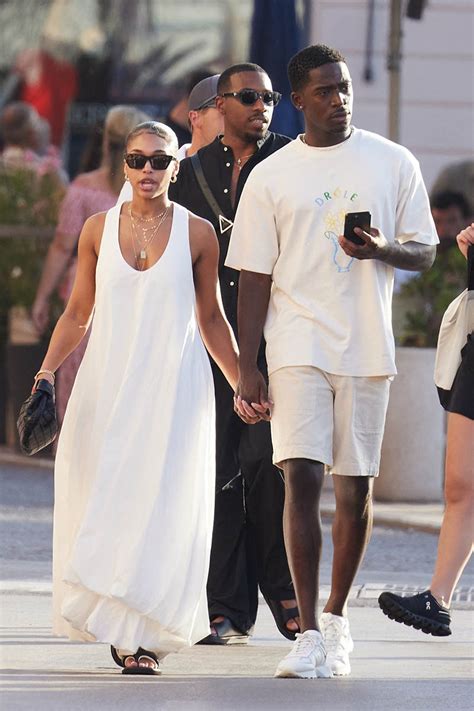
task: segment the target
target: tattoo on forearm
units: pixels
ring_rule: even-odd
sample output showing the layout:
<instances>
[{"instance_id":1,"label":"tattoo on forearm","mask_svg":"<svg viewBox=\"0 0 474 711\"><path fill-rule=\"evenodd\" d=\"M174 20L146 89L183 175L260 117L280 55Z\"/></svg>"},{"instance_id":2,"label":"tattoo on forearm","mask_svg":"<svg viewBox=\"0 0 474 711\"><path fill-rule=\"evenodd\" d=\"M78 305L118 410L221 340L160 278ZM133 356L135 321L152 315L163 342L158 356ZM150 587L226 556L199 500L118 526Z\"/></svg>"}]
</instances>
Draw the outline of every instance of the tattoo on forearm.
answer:
<instances>
[{"instance_id":1,"label":"tattoo on forearm","mask_svg":"<svg viewBox=\"0 0 474 711\"><path fill-rule=\"evenodd\" d=\"M436 247L433 245L429 245L413 242L402 244L397 242L393 243L389 243L380 258L384 262L396 268L412 271L424 271L431 267L436 255Z\"/></svg>"}]
</instances>

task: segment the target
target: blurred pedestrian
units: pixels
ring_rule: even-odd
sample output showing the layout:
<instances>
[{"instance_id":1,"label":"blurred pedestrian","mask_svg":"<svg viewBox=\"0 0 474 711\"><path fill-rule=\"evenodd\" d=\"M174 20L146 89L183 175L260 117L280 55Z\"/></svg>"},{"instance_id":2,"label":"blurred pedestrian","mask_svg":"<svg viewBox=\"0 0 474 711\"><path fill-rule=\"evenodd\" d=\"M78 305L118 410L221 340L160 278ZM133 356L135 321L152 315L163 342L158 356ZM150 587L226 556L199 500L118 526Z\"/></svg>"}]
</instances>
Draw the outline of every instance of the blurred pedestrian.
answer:
<instances>
[{"instance_id":1,"label":"blurred pedestrian","mask_svg":"<svg viewBox=\"0 0 474 711\"><path fill-rule=\"evenodd\" d=\"M465 286L465 261L457 247L456 236L467 222L470 213L468 204L462 193L447 190L431 196L430 203L431 211L439 239L435 261L430 270L420 273L396 270L395 279L395 292L393 303L394 311L398 316L396 333L400 346L436 347L442 318L448 306Z\"/></svg>"},{"instance_id":2,"label":"blurred pedestrian","mask_svg":"<svg viewBox=\"0 0 474 711\"><path fill-rule=\"evenodd\" d=\"M70 296L75 278L77 265L77 247L79 236L85 222L91 215L108 209L115 205L123 182L123 154L126 136L133 127L149 117L132 106L119 105L109 110L106 118L103 140L103 156L101 166L96 170L78 175L69 187L61 207L58 225L47 255L32 310L33 321L39 333L43 333L49 322L50 300L53 293L61 283L60 294L65 306ZM83 356L87 343L87 335L63 364L58 374L57 399L58 420L62 422L75 377Z\"/></svg>"},{"instance_id":3,"label":"blurred pedestrian","mask_svg":"<svg viewBox=\"0 0 474 711\"><path fill-rule=\"evenodd\" d=\"M50 128L48 122L40 117L35 108L26 102L17 101L7 104L0 115L0 132L3 143L3 149L0 157L1 167L8 169L23 169L32 171L40 176L47 172L54 174L59 185L66 185L68 180L61 163L59 152L50 142Z\"/></svg>"},{"instance_id":4,"label":"blurred pedestrian","mask_svg":"<svg viewBox=\"0 0 474 711\"><path fill-rule=\"evenodd\" d=\"M469 205L462 193L457 192L450 190L444 190L432 195L430 199L431 210L438 236L440 241L437 247L437 253L445 252L456 246L456 237L467 223L470 216L470 210Z\"/></svg>"},{"instance_id":5,"label":"blurred pedestrian","mask_svg":"<svg viewBox=\"0 0 474 711\"><path fill-rule=\"evenodd\" d=\"M468 223L474 220L474 159L470 158L465 160L449 164L443 168L437 177L430 191L430 195L434 195L445 190L457 192L463 195L469 206L470 211Z\"/></svg>"},{"instance_id":6,"label":"blurred pedestrian","mask_svg":"<svg viewBox=\"0 0 474 711\"><path fill-rule=\"evenodd\" d=\"M189 95L197 83L214 74L211 70L204 67L197 69L190 74L187 79L181 95L177 102L172 106L166 116L164 117L163 122L171 128L176 134L178 138L179 146L190 143L192 138L188 120L188 115L189 111L188 104Z\"/></svg>"},{"instance_id":7,"label":"blurred pedestrian","mask_svg":"<svg viewBox=\"0 0 474 711\"><path fill-rule=\"evenodd\" d=\"M206 595L206 583L211 542L215 476L214 399L212 377L204 342L234 388L237 377L237 348L221 308L217 278L218 244L211 225L169 201L167 192L179 169L177 137L169 128L156 122L145 122L134 128L127 138L122 170L132 186L133 200L88 218L80 235L77 275L70 299L53 332L48 350L37 376L54 384L54 372L81 340L94 311L90 340L66 412L56 455L53 562L54 633L85 642L98 641L112 645L113 657L126 674L156 674L165 655L194 643L209 632Z\"/></svg>"},{"instance_id":8,"label":"blurred pedestrian","mask_svg":"<svg viewBox=\"0 0 474 711\"><path fill-rule=\"evenodd\" d=\"M188 103L188 115L192 138L190 143L183 144L178 153L178 159L181 160L194 154L201 148L212 142L224 129L223 118L216 106L218 74L206 78L197 83L190 93Z\"/></svg>"}]
</instances>

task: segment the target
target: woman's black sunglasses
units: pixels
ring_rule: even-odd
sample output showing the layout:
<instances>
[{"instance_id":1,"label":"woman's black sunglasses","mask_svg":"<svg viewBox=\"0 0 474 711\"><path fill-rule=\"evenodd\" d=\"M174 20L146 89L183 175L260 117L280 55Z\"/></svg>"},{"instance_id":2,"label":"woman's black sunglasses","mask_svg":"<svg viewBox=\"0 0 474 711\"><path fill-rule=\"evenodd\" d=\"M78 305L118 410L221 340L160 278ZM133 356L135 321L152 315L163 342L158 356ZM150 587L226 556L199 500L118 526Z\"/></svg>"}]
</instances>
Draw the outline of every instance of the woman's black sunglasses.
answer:
<instances>
[{"instance_id":1,"label":"woman's black sunglasses","mask_svg":"<svg viewBox=\"0 0 474 711\"><path fill-rule=\"evenodd\" d=\"M260 98L266 106L276 106L281 99L281 95L279 92L267 90L261 92L251 89L244 89L237 92L225 92L220 95L223 97L233 97L239 100L244 105L249 106L255 104Z\"/></svg>"},{"instance_id":2,"label":"woman's black sunglasses","mask_svg":"<svg viewBox=\"0 0 474 711\"><path fill-rule=\"evenodd\" d=\"M157 154L149 156L147 155L135 153L129 153L124 155L124 159L128 167L132 169L143 169L149 160L152 170L163 170L167 169L171 162L177 158L166 154Z\"/></svg>"}]
</instances>

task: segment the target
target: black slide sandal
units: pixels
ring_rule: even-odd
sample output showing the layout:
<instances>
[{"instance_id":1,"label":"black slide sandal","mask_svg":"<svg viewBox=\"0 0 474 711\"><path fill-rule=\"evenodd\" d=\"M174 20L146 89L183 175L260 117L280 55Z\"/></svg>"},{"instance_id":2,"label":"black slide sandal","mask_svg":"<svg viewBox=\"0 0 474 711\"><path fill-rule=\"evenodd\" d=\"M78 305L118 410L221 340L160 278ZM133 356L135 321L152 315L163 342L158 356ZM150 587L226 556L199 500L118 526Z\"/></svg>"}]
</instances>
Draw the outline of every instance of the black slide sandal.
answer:
<instances>
[{"instance_id":1,"label":"black slide sandal","mask_svg":"<svg viewBox=\"0 0 474 711\"><path fill-rule=\"evenodd\" d=\"M290 608L284 608L281 602L283 601L269 599L265 597L266 602L270 609L274 618L277 628L284 637L292 641L296 641L296 633L300 632L300 628L296 631L289 630L286 625L289 620L294 619L299 616L299 611L297 606Z\"/></svg>"},{"instance_id":2,"label":"black slide sandal","mask_svg":"<svg viewBox=\"0 0 474 711\"><path fill-rule=\"evenodd\" d=\"M234 628L232 621L229 618L225 617L222 621L218 622L211 621L210 624L211 628L214 628L215 634L211 634L196 643L199 645L223 645L246 644L248 643L249 635L248 633L244 633Z\"/></svg>"}]
</instances>

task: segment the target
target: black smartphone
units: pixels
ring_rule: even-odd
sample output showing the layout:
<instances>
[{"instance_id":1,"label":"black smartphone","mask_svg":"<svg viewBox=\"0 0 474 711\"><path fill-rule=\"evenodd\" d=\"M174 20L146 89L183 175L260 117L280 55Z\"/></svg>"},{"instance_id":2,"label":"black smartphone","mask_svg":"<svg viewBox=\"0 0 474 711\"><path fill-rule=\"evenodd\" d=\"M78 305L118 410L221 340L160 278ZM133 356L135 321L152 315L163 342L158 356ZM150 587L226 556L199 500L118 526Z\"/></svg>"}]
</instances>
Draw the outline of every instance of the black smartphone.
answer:
<instances>
[{"instance_id":1,"label":"black smartphone","mask_svg":"<svg viewBox=\"0 0 474 711\"><path fill-rule=\"evenodd\" d=\"M363 245L365 244L364 240L354 233L354 228L358 227L369 233L371 222L371 213L367 211L357 212L346 213L344 227L344 237L350 241L357 245Z\"/></svg>"}]
</instances>

